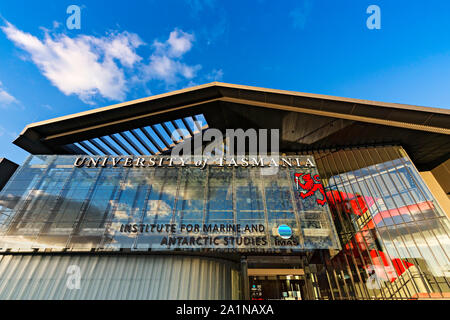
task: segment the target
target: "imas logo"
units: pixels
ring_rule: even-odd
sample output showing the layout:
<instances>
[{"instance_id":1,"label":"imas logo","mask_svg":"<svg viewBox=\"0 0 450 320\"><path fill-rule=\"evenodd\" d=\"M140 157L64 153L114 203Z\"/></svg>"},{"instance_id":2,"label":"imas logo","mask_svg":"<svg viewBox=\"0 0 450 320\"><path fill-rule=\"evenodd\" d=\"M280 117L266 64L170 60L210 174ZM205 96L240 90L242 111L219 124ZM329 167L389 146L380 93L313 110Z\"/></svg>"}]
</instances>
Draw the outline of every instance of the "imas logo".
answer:
<instances>
[{"instance_id":1,"label":"imas logo","mask_svg":"<svg viewBox=\"0 0 450 320\"><path fill-rule=\"evenodd\" d=\"M285 225L280 225L278 228L278 233L281 238L286 239L287 239L291 238L292 234L292 230L289 226Z\"/></svg>"},{"instance_id":2,"label":"imas logo","mask_svg":"<svg viewBox=\"0 0 450 320\"><path fill-rule=\"evenodd\" d=\"M294 173L297 190L300 188L306 193L299 192L302 199L305 199L314 195L318 190L322 194L323 198L321 199L316 199L316 201L319 205L324 206L327 201L325 192L322 184L319 175L314 175L313 179L310 174L298 173ZM301 182L301 178L302 179L304 183Z\"/></svg>"},{"instance_id":3,"label":"imas logo","mask_svg":"<svg viewBox=\"0 0 450 320\"><path fill-rule=\"evenodd\" d=\"M273 231L273 233L281 238L275 237L274 241L276 246L295 246L299 245L298 241L293 236L293 232L291 228L287 225L281 225Z\"/></svg>"}]
</instances>

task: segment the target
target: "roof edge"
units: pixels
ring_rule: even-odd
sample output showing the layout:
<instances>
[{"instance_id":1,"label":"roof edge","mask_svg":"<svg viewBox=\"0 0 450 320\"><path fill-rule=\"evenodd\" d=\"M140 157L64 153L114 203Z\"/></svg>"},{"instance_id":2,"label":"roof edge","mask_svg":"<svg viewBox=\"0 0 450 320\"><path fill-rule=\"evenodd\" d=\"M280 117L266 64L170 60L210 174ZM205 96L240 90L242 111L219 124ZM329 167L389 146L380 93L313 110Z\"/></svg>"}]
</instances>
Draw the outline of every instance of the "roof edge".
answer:
<instances>
[{"instance_id":1,"label":"roof edge","mask_svg":"<svg viewBox=\"0 0 450 320\"><path fill-rule=\"evenodd\" d=\"M54 118L29 124L23 129L20 135L22 135L29 129L43 125L66 120L77 117L86 116L110 110L129 106L144 102L151 101L207 88L215 87L220 88L220 87L245 90L297 96L307 98L327 100L365 105L391 108L430 113L436 113L450 116L450 110L442 108L429 107L396 103L381 102L377 101L350 98L327 95L308 93L293 91L273 89L267 88L233 84L220 82L215 81L208 83L151 96L102 107L97 108L59 117Z\"/></svg>"}]
</instances>

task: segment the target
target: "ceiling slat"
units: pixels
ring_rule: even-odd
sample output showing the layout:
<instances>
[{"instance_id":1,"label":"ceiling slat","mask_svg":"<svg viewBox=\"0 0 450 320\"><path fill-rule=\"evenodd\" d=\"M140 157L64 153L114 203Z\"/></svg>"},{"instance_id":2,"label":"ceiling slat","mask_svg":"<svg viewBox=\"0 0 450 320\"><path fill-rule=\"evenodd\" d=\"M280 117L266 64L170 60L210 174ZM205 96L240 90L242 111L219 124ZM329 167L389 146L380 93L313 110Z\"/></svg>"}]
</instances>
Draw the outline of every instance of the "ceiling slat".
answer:
<instances>
[{"instance_id":1,"label":"ceiling slat","mask_svg":"<svg viewBox=\"0 0 450 320\"><path fill-rule=\"evenodd\" d=\"M173 134L165 123L163 123L165 122L161 123L161 125L174 144L178 143L177 142L177 140L176 142L173 136Z\"/></svg>"},{"instance_id":2,"label":"ceiling slat","mask_svg":"<svg viewBox=\"0 0 450 320\"><path fill-rule=\"evenodd\" d=\"M163 143L167 148L170 148L170 146L164 138L160 133L155 125L152 125L151 127L155 133L158 137Z\"/></svg>"},{"instance_id":3,"label":"ceiling slat","mask_svg":"<svg viewBox=\"0 0 450 320\"><path fill-rule=\"evenodd\" d=\"M116 148L104 137L99 137L99 141L100 140L110 149L118 155L121 155L121 152Z\"/></svg>"},{"instance_id":4,"label":"ceiling slat","mask_svg":"<svg viewBox=\"0 0 450 320\"><path fill-rule=\"evenodd\" d=\"M201 133L202 130L202 120L201 122L198 118L198 115L194 115L194 118L193 116L194 123L197 128Z\"/></svg>"},{"instance_id":5,"label":"ceiling slat","mask_svg":"<svg viewBox=\"0 0 450 320\"><path fill-rule=\"evenodd\" d=\"M96 141L92 139L87 140L98 149L104 154L106 155L110 153L96 142Z\"/></svg>"},{"instance_id":6,"label":"ceiling slat","mask_svg":"<svg viewBox=\"0 0 450 320\"><path fill-rule=\"evenodd\" d=\"M131 146L133 148L137 151L139 155L143 155L145 153L127 136L124 132L120 132L119 135L128 142Z\"/></svg>"},{"instance_id":7,"label":"ceiling slat","mask_svg":"<svg viewBox=\"0 0 450 320\"><path fill-rule=\"evenodd\" d=\"M126 155L131 155L133 154L119 139L112 134L113 135L109 135L110 138L123 149L126 153Z\"/></svg>"},{"instance_id":8,"label":"ceiling slat","mask_svg":"<svg viewBox=\"0 0 450 320\"><path fill-rule=\"evenodd\" d=\"M80 147L75 144L68 144L70 145L66 145L63 147L67 150L72 154L78 154L76 155L86 154L86 151L81 149Z\"/></svg>"},{"instance_id":9,"label":"ceiling slat","mask_svg":"<svg viewBox=\"0 0 450 320\"><path fill-rule=\"evenodd\" d=\"M131 133L141 144L150 154L154 154L154 152L152 150L144 140L138 135L135 129L133 129L129 131L131 132Z\"/></svg>"},{"instance_id":10,"label":"ceiling slat","mask_svg":"<svg viewBox=\"0 0 450 320\"><path fill-rule=\"evenodd\" d=\"M182 138L180 139L183 140L185 136L182 133L183 130L180 128L176 122L177 121L170 121L171 123L177 131L178 135Z\"/></svg>"},{"instance_id":11,"label":"ceiling slat","mask_svg":"<svg viewBox=\"0 0 450 320\"><path fill-rule=\"evenodd\" d=\"M139 128L139 129L149 140L158 150L159 152L163 152L163 150L151 135L147 130L146 128Z\"/></svg>"},{"instance_id":12,"label":"ceiling slat","mask_svg":"<svg viewBox=\"0 0 450 320\"><path fill-rule=\"evenodd\" d=\"M93 150L90 146L88 146L85 142L81 141L82 142L78 142L81 146L93 155L97 154L97 152Z\"/></svg>"},{"instance_id":13,"label":"ceiling slat","mask_svg":"<svg viewBox=\"0 0 450 320\"><path fill-rule=\"evenodd\" d=\"M189 125L185 119L186 118L181 118L182 121L184 125L189 132L192 137L194 134L192 130Z\"/></svg>"},{"instance_id":14,"label":"ceiling slat","mask_svg":"<svg viewBox=\"0 0 450 320\"><path fill-rule=\"evenodd\" d=\"M167 153L171 148L187 139L192 139L194 135L208 127L204 120L200 120L203 115L194 115L189 117L171 120L157 124L150 125L146 127L136 128L112 134L85 140L66 145L66 149L70 152L82 154L83 153L95 155L100 154L108 155L112 152L118 155L135 155L136 153L141 155L148 154L154 155ZM192 120L194 123L194 130L190 124ZM175 127L177 134L173 131ZM174 139L178 136L178 140Z\"/></svg>"}]
</instances>

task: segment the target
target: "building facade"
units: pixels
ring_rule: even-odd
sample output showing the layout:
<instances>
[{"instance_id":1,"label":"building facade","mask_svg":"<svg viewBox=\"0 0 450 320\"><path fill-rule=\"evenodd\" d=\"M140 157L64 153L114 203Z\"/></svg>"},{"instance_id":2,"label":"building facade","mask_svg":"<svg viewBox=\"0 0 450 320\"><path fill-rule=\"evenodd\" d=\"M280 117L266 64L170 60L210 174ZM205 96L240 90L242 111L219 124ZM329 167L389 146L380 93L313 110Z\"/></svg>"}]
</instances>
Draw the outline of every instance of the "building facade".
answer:
<instances>
[{"instance_id":1,"label":"building facade","mask_svg":"<svg viewBox=\"0 0 450 320\"><path fill-rule=\"evenodd\" d=\"M32 154L15 172L0 193L0 299L6 299L401 299L444 299L450 297L449 153L450 149L450 114L447 110L380 103L214 83L29 125L14 142ZM226 155L232 145L227 140L211 148L211 140L199 139L202 156L199 160L174 155L174 149L183 145L195 145L197 138L213 128L223 133L228 129L258 129L258 144L266 130L278 130L268 154L256 156L249 152L230 157ZM247 135L246 146L251 149L251 138Z\"/></svg>"}]
</instances>

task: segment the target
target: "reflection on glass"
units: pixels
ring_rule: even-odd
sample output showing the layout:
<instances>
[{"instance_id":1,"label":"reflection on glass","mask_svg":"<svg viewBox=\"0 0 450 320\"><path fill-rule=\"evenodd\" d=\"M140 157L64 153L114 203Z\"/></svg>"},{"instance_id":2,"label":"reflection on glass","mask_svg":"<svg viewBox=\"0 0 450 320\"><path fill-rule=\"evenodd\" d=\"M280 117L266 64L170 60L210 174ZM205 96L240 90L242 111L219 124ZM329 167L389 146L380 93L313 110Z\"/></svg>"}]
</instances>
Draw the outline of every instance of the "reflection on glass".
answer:
<instances>
[{"instance_id":1,"label":"reflection on glass","mask_svg":"<svg viewBox=\"0 0 450 320\"><path fill-rule=\"evenodd\" d=\"M328 200L343 249L333 257L334 267L344 273L349 268L355 271L347 277L352 281L355 297L369 299L400 299L424 297L446 297L449 290L449 235L448 220L427 188L403 149L396 147L379 147L323 153L319 153L316 157L326 187ZM328 274L335 282L339 282L339 275ZM344 290L336 293L342 298L347 298Z\"/></svg>"},{"instance_id":2,"label":"reflection on glass","mask_svg":"<svg viewBox=\"0 0 450 320\"><path fill-rule=\"evenodd\" d=\"M259 167L223 167L212 165L203 170L193 165L183 166L138 168L105 166L77 168L73 166L75 156L32 156L17 172L0 195L2 201L2 249L24 246L29 249L43 247L58 250L66 248L70 250L115 250L122 249L145 250L162 250L180 247L180 243L163 246L163 238L180 237L180 232L192 238L211 235L209 228L215 228L215 237L219 237L220 245L210 239L203 242L188 242L187 248L210 247L271 249L291 249L340 247L335 237L328 206L318 206L314 198L302 200L294 180L295 168L281 167L270 175L263 174ZM292 240L281 239L277 228L286 224L292 231ZM169 225L186 226L197 229L191 231L151 229ZM317 174L315 167L312 174Z\"/></svg>"},{"instance_id":3,"label":"reflection on glass","mask_svg":"<svg viewBox=\"0 0 450 320\"><path fill-rule=\"evenodd\" d=\"M215 244L195 243L197 237L206 237L211 234L206 228L217 226L220 238L231 237L234 241L220 247L228 249L287 250L286 252L302 252L324 263L324 268L314 275L320 286L319 295L337 299L402 299L436 295L445 296L449 293L450 253L449 221L403 149L399 147L375 147L313 153L318 168L280 167L269 175L257 167L230 167L208 166L203 170L192 165L183 166L138 168L110 167L73 168L75 156L31 156L17 171L0 194L0 249L32 250L36 248L50 248L54 250L159 250L217 248ZM253 235L265 239L265 243L243 245L249 236L244 227L255 228ZM165 245L164 241L181 236L190 237L191 243ZM283 239L279 233L279 226L286 226L293 233L289 239ZM230 225L241 225L240 231L225 228ZM170 229L171 225L184 226L184 231ZM312 187L318 188L309 196L305 196ZM148 232L148 228L154 228L155 232Z\"/></svg>"}]
</instances>

